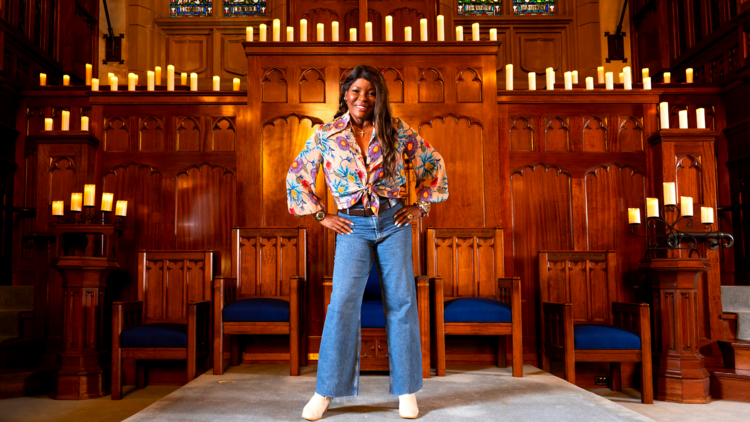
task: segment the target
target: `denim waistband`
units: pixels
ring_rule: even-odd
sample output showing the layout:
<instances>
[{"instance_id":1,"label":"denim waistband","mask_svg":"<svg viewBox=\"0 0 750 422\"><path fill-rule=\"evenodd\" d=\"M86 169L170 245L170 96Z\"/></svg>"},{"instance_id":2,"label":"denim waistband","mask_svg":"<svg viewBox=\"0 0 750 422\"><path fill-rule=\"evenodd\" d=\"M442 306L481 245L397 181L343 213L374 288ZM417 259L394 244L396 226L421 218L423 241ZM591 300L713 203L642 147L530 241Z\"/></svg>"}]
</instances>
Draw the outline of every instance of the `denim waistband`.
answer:
<instances>
[{"instance_id":1,"label":"denim waistband","mask_svg":"<svg viewBox=\"0 0 750 422\"><path fill-rule=\"evenodd\" d=\"M364 208L364 205L361 201L351 207L349 208ZM379 203L382 204L385 202L389 201L389 198L379 196Z\"/></svg>"}]
</instances>

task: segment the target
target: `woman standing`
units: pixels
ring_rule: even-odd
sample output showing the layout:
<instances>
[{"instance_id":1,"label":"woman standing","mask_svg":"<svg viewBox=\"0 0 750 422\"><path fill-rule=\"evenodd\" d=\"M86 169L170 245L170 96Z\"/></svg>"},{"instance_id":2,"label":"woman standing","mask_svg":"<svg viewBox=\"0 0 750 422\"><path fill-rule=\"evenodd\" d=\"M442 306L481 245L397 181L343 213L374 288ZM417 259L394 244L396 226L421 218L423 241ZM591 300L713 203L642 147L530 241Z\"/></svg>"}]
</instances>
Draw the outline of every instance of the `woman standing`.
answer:
<instances>
[{"instance_id":1,"label":"woman standing","mask_svg":"<svg viewBox=\"0 0 750 422\"><path fill-rule=\"evenodd\" d=\"M431 203L444 201L448 196L447 174L442 157L410 127L400 119L392 118L386 82L378 70L368 66L357 66L341 84L339 107L333 121L320 126L291 165L287 178L287 196L290 213L299 216L313 214L318 222L337 234L332 293L321 341L315 394L303 410L302 417L309 420L319 420L334 397L357 395L359 386L360 320L361 302L368 277L374 261L380 274L389 351L390 393L399 396L399 415L405 418L417 418L418 412L415 394L422 386L420 340L409 221L428 214ZM419 199L415 205L405 206L400 197L400 188L407 180L404 170L404 153L412 161L416 176ZM338 215L327 215L315 191L316 178L321 164L331 192L338 205Z\"/></svg>"}]
</instances>

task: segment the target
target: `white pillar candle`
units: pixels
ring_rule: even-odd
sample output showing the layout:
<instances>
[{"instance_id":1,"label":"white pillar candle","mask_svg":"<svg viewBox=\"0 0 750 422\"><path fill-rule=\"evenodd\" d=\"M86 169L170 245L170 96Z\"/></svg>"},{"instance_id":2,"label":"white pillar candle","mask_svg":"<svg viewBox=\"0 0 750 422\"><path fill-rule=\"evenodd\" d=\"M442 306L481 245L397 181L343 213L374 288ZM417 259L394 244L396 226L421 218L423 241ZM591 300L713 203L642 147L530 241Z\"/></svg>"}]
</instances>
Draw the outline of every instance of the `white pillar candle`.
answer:
<instances>
[{"instance_id":1,"label":"white pillar candle","mask_svg":"<svg viewBox=\"0 0 750 422\"><path fill-rule=\"evenodd\" d=\"M278 19L273 19L272 24L272 31L273 41L276 42L280 42L280 20Z\"/></svg>"},{"instance_id":2,"label":"white pillar candle","mask_svg":"<svg viewBox=\"0 0 750 422\"><path fill-rule=\"evenodd\" d=\"M40 86L46 86L47 82L47 75L44 73L40 73L39 76Z\"/></svg>"},{"instance_id":3,"label":"white pillar candle","mask_svg":"<svg viewBox=\"0 0 750 422\"><path fill-rule=\"evenodd\" d=\"M70 84L70 76L68 75L63 75L63 86L69 86Z\"/></svg>"},{"instance_id":4,"label":"white pillar candle","mask_svg":"<svg viewBox=\"0 0 750 422\"><path fill-rule=\"evenodd\" d=\"M61 130L65 131L69 131L70 127L70 112L66 110L62 110L61 115Z\"/></svg>"},{"instance_id":5,"label":"white pillar candle","mask_svg":"<svg viewBox=\"0 0 750 422\"><path fill-rule=\"evenodd\" d=\"M45 118L44 121L45 127L45 131L52 131L53 129L53 119L51 118Z\"/></svg>"},{"instance_id":6,"label":"white pillar candle","mask_svg":"<svg viewBox=\"0 0 750 422\"><path fill-rule=\"evenodd\" d=\"M679 120L679 128L682 129L687 129L688 127L688 119L687 110L682 110L678 112Z\"/></svg>"},{"instance_id":7,"label":"white pillar candle","mask_svg":"<svg viewBox=\"0 0 750 422\"><path fill-rule=\"evenodd\" d=\"M89 131L89 117L87 116L81 116L81 130L84 131Z\"/></svg>"},{"instance_id":8,"label":"white pillar candle","mask_svg":"<svg viewBox=\"0 0 750 422\"><path fill-rule=\"evenodd\" d=\"M697 128L700 129L706 129L705 110L704 108L698 108L696 111Z\"/></svg>"},{"instance_id":9,"label":"white pillar candle","mask_svg":"<svg viewBox=\"0 0 750 422\"><path fill-rule=\"evenodd\" d=\"M472 26L472 37L473 41L479 41L480 39L480 34L479 23L473 23Z\"/></svg>"},{"instance_id":10,"label":"white pillar candle","mask_svg":"<svg viewBox=\"0 0 750 422\"><path fill-rule=\"evenodd\" d=\"M428 41L428 34L427 19L420 19L420 35L421 41Z\"/></svg>"},{"instance_id":11,"label":"white pillar candle","mask_svg":"<svg viewBox=\"0 0 750 422\"><path fill-rule=\"evenodd\" d=\"M663 184L664 205L676 205L676 187L674 182L667 182Z\"/></svg>"},{"instance_id":12,"label":"white pillar candle","mask_svg":"<svg viewBox=\"0 0 750 422\"><path fill-rule=\"evenodd\" d=\"M549 90L554 90L555 77L555 73L552 67L548 67L546 70L546 89Z\"/></svg>"},{"instance_id":13,"label":"white pillar candle","mask_svg":"<svg viewBox=\"0 0 750 422\"><path fill-rule=\"evenodd\" d=\"M711 207L701 207L701 223L706 224L714 224L714 217L713 208Z\"/></svg>"},{"instance_id":14,"label":"white pillar candle","mask_svg":"<svg viewBox=\"0 0 750 422\"><path fill-rule=\"evenodd\" d=\"M680 205L681 203L681 212L682 216L686 216L690 217L693 216L693 201L692 197L687 197L683 196L682 195Z\"/></svg>"},{"instance_id":15,"label":"white pillar candle","mask_svg":"<svg viewBox=\"0 0 750 422\"><path fill-rule=\"evenodd\" d=\"M85 81L86 81L85 85L90 86L91 84L92 77L92 73L93 69L91 64L86 64L85 67Z\"/></svg>"},{"instance_id":16,"label":"white pillar candle","mask_svg":"<svg viewBox=\"0 0 750 422\"><path fill-rule=\"evenodd\" d=\"M355 28L351 28L350 31L350 41L357 41L357 29Z\"/></svg>"},{"instance_id":17,"label":"white pillar candle","mask_svg":"<svg viewBox=\"0 0 750 422\"><path fill-rule=\"evenodd\" d=\"M82 211L82 203L83 193L77 192L71 194L71 202L70 209L71 211L80 212Z\"/></svg>"},{"instance_id":18,"label":"white pillar candle","mask_svg":"<svg viewBox=\"0 0 750 422\"><path fill-rule=\"evenodd\" d=\"M300 22L300 41L303 42L307 42L307 23L308 23L306 19L301 19Z\"/></svg>"},{"instance_id":19,"label":"white pillar candle","mask_svg":"<svg viewBox=\"0 0 750 422\"><path fill-rule=\"evenodd\" d=\"M621 84L624 84L624 74L625 73L621 72L619 74L619 82L617 83Z\"/></svg>"},{"instance_id":20,"label":"white pillar candle","mask_svg":"<svg viewBox=\"0 0 750 422\"><path fill-rule=\"evenodd\" d=\"M287 26L286 30L287 36L287 42L293 42L294 40L294 28L291 26Z\"/></svg>"},{"instance_id":21,"label":"white pillar candle","mask_svg":"<svg viewBox=\"0 0 750 422\"><path fill-rule=\"evenodd\" d=\"M240 89L240 82L241 82L239 78L233 78L233 91L239 91Z\"/></svg>"},{"instance_id":22,"label":"white pillar candle","mask_svg":"<svg viewBox=\"0 0 750 422\"><path fill-rule=\"evenodd\" d=\"M652 89L651 82L651 78L649 77L647 77L643 79L643 89L646 90L650 90Z\"/></svg>"},{"instance_id":23,"label":"white pillar candle","mask_svg":"<svg viewBox=\"0 0 750 422\"><path fill-rule=\"evenodd\" d=\"M246 27L246 40L247 42L251 42L254 41L254 31L253 27Z\"/></svg>"},{"instance_id":24,"label":"white pillar candle","mask_svg":"<svg viewBox=\"0 0 750 422\"><path fill-rule=\"evenodd\" d=\"M128 76L128 91L135 91L136 89L136 81L135 77L136 75L132 73L129 73Z\"/></svg>"},{"instance_id":25,"label":"white pillar candle","mask_svg":"<svg viewBox=\"0 0 750 422\"><path fill-rule=\"evenodd\" d=\"M53 201L52 204L52 216L63 216L64 214L64 201Z\"/></svg>"},{"instance_id":26,"label":"white pillar candle","mask_svg":"<svg viewBox=\"0 0 750 422\"><path fill-rule=\"evenodd\" d=\"M686 71L686 82L689 83L693 83L693 69L691 68L687 68Z\"/></svg>"},{"instance_id":27,"label":"white pillar candle","mask_svg":"<svg viewBox=\"0 0 750 422\"><path fill-rule=\"evenodd\" d=\"M190 87L191 91L197 91L198 89L198 78L196 73L191 73L190 76Z\"/></svg>"},{"instance_id":28,"label":"white pillar candle","mask_svg":"<svg viewBox=\"0 0 750 422\"><path fill-rule=\"evenodd\" d=\"M614 90L613 73L611 72L606 72L605 77L605 89L608 90Z\"/></svg>"},{"instance_id":29,"label":"white pillar candle","mask_svg":"<svg viewBox=\"0 0 750 422\"><path fill-rule=\"evenodd\" d=\"M456 41L463 41L463 28L462 26L458 26L455 28L456 34Z\"/></svg>"},{"instance_id":30,"label":"white pillar candle","mask_svg":"<svg viewBox=\"0 0 750 422\"><path fill-rule=\"evenodd\" d=\"M575 70L571 72L572 78L572 83L574 84L578 84L579 82L578 76L578 72L579 71Z\"/></svg>"},{"instance_id":31,"label":"white pillar candle","mask_svg":"<svg viewBox=\"0 0 750 422\"><path fill-rule=\"evenodd\" d=\"M267 40L267 25L263 24L260 24L259 27L259 41L262 42L266 42Z\"/></svg>"},{"instance_id":32,"label":"white pillar candle","mask_svg":"<svg viewBox=\"0 0 750 422\"><path fill-rule=\"evenodd\" d=\"M511 64L507 64L505 68L506 70L506 90L513 90L513 65Z\"/></svg>"},{"instance_id":33,"label":"white pillar candle","mask_svg":"<svg viewBox=\"0 0 750 422\"><path fill-rule=\"evenodd\" d=\"M627 90L632 90L632 77L631 68L628 66L623 69L624 79L624 89Z\"/></svg>"},{"instance_id":34,"label":"white pillar candle","mask_svg":"<svg viewBox=\"0 0 750 422\"><path fill-rule=\"evenodd\" d=\"M155 85L162 85L162 69L160 66L156 66L155 69L154 73L155 75Z\"/></svg>"},{"instance_id":35,"label":"white pillar candle","mask_svg":"<svg viewBox=\"0 0 750 422\"><path fill-rule=\"evenodd\" d=\"M642 76L643 80L650 77L649 72L649 68L643 68L642 71Z\"/></svg>"},{"instance_id":36,"label":"white pillar candle","mask_svg":"<svg viewBox=\"0 0 750 422\"><path fill-rule=\"evenodd\" d=\"M444 19L444 15L438 15L437 18L437 41L445 41Z\"/></svg>"},{"instance_id":37,"label":"white pillar candle","mask_svg":"<svg viewBox=\"0 0 750 422\"><path fill-rule=\"evenodd\" d=\"M101 211L108 212L112 212L113 193L109 193L105 192L102 195L101 207Z\"/></svg>"},{"instance_id":38,"label":"white pillar candle","mask_svg":"<svg viewBox=\"0 0 750 422\"><path fill-rule=\"evenodd\" d=\"M167 90L170 91L174 91L174 77L175 79L174 73L175 75L174 66L172 65L168 65L167 68Z\"/></svg>"},{"instance_id":39,"label":"white pillar candle","mask_svg":"<svg viewBox=\"0 0 750 422\"><path fill-rule=\"evenodd\" d=\"M95 78L92 78L91 85L91 90L94 91L99 91L99 79Z\"/></svg>"},{"instance_id":40,"label":"white pillar candle","mask_svg":"<svg viewBox=\"0 0 750 422\"><path fill-rule=\"evenodd\" d=\"M147 70L147 90L150 91L154 91L155 89L155 76L154 72L149 70L148 72Z\"/></svg>"},{"instance_id":41,"label":"white pillar candle","mask_svg":"<svg viewBox=\"0 0 750 422\"><path fill-rule=\"evenodd\" d=\"M331 25L332 31L332 41L335 42L339 42L339 25L338 21L333 21Z\"/></svg>"},{"instance_id":42,"label":"white pillar candle","mask_svg":"<svg viewBox=\"0 0 750 422\"><path fill-rule=\"evenodd\" d=\"M490 41L497 41L497 29L495 28L491 28L489 33L490 35Z\"/></svg>"},{"instance_id":43,"label":"white pillar candle","mask_svg":"<svg viewBox=\"0 0 750 422\"><path fill-rule=\"evenodd\" d=\"M318 23L316 29L316 36L317 36L316 40L319 42L324 42L325 40L325 34L324 36L325 29L324 24L320 23Z\"/></svg>"},{"instance_id":44,"label":"white pillar candle","mask_svg":"<svg viewBox=\"0 0 750 422\"><path fill-rule=\"evenodd\" d=\"M566 72L564 72L564 89L567 90L572 90L572 75L570 71Z\"/></svg>"},{"instance_id":45,"label":"white pillar candle","mask_svg":"<svg viewBox=\"0 0 750 422\"><path fill-rule=\"evenodd\" d=\"M587 77L586 80L586 89L589 90L594 90L594 82L593 77Z\"/></svg>"},{"instance_id":46,"label":"white pillar candle","mask_svg":"<svg viewBox=\"0 0 750 422\"><path fill-rule=\"evenodd\" d=\"M372 22L366 22L365 25L365 41L370 42L374 41L373 40Z\"/></svg>"},{"instance_id":47,"label":"white pillar candle","mask_svg":"<svg viewBox=\"0 0 750 422\"><path fill-rule=\"evenodd\" d=\"M528 80L529 90L536 90L536 73L534 72L529 72L528 75Z\"/></svg>"},{"instance_id":48,"label":"white pillar candle","mask_svg":"<svg viewBox=\"0 0 750 422\"><path fill-rule=\"evenodd\" d=\"M137 87L139 84L139 76L138 74L134 74L135 78L135 83Z\"/></svg>"},{"instance_id":49,"label":"white pillar candle","mask_svg":"<svg viewBox=\"0 0 750 422\"><path fill-rule=\"evenodd\" d=\"M112 76L110 80L110 85L111 91L118 91L118 79L116 76Z\"/></svg>"},{"instance_id":50,"label":"white pillar candle","mask_svg":"<svg viewBox=\"0 0 750 422\"><path fill-rule=\"evenodd\" d=\"M598 83L602 84L605 83L605 75L604 68L603 66L599 66L598 68L597 66Z\"/></svg>"},{"instance_id":51,"label":"white pillar candle","mask_svg":"<svg viewBox=\"0 0 750 422\"><path fill-rule=\"evenodd\" d=\"M640 214L640 209L638 208L628 208L628 216L629 224L639 224L641 223Z\"/></svg>"},{"instance_id":52,"label":"white pillar candle","mask_svg":"<svg viewBox=\"0 0 750 422\"><path fill-rule=\"evenodd\" d=\"M188 75L186 72L182 72L180 76L181 85L187 85Z\"/></svg>"},{"instance_id":53,"label":"white pillar candle","mask_svg":"<svg viewBox=\"0 0 750 422\"><path fill-rule=\"evenodd\" d=\"M392 19L393 19L391 15L387 15L385 19L385 41L389 42L393 41L393 24Z\"/></svg>"},{"instance_id":54,"label":"white pillar candle","mask_svg":"<svg viewBox=\"0 0 750 422\"><path fill-rule=\"evenodd\" d=\"M118 217L126 217L127 215L127 209L128 201L124 200L119 200L116 202L115 211L115 215Z\"/></svg>"},{"instance_id":55,"label":"white pillar candle","mask_svg":"<svg viewBox=\"0 0 750 422\"><path fill-rule=\"evenodd\" d=\"M111 85L111 81L114 76L115 76L114 73L110 72L109 71L107 78L108 83Z\"/></svg>"},{"instance_id":56,"label":"white pillar candle","mask_svg":"<svg viewBox=\"0 0 750 422\"><path fill-rule=\"evenodd\" d=\"M221 90L220 85L220 77L218 76L214 76L213 79L213 90L215 91L219 91Z\"/></svg>"},{"instance_id":57,"label":"white pillar candle","mask_svg":"<svg viewBox=\"0 0 750 422\"><path fill-rule=\"evenodd\" d=\"M669 107L667 102L662 102L659 104L660 124L660 129L669 129Z\"/></svg>"},{"instance_id":58,"label":"white pillar candle","mask_svg":"<svg viewBox=\"0 0 750 422\"><path fill-rule=\"evenodd\" d=\"M404 38L405 41L412 41L412 28L409 26L408 26L404 28L405 33Z\"/></svg>"},{"instance_id":59,"label":"white pillar candle","mask_svg":"<svg viewBox=\"0 0 750 422\"><path fill-rule=\"evenodd\" d=\"M666 83L671 83L671 72L665 72L663 75L663 82Z\"/></svg>"},{"instance_id":60,"label":"white pillar candle","mask_svg":"<svg viewBox=\"0 0 750 422\"><path fill-rule=\"evenodd\" d=\"M654 217L658 217L659 215L659 206L658 199L656 198L646 198L647 204L647 217L649 218Z\"/></svg>"}]
</instances>

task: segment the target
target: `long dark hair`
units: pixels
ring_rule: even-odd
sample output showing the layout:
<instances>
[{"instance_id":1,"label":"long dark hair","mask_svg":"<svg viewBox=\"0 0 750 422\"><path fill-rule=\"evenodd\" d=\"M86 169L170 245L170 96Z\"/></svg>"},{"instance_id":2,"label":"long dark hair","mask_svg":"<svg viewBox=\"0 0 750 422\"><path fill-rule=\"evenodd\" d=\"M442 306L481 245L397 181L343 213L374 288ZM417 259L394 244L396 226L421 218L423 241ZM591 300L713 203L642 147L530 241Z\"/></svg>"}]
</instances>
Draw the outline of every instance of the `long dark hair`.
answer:
<instances>
[{"instance_id":1,"label":"long dark hair","mask_svg":"<svg viewBox=\"0 0 750 422\"><path fill-rule=\"evenodd\" d=\"M373 123L375 130L375 136L379 143L383 157L383 168L385 178L394 177L396 169L396 149L394 145L397 138L397 130L394 128L387 85L383 76L376 68L364 65L359 65L353 69L340 85L340 91L339 108L334 117L334 120L349 111L345 96L353 83L359 79L364 79L372 83L376 91L376 101L373 116Z\"/></svg>"}]
</instances>

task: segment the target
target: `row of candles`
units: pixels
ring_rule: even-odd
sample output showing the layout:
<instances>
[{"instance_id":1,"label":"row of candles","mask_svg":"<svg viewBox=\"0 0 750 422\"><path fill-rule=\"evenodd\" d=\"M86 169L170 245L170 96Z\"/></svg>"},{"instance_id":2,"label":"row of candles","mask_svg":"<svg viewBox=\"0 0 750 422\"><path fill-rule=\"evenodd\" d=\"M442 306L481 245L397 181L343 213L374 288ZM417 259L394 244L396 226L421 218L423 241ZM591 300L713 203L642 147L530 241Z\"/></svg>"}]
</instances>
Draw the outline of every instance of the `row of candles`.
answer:
<instances>
[{"instance_id":1,"label":"row of candles","mask_svg":"<svg viewBox=\"0 0 750 422\"><path fill-rule=\"evenodd\" d=\"M75 212L82 212L82 207L95 207L95 192L96 186L92 184L85 184L83 193L75 192L71 194L71 198L70 211ZM114 196L113 193L104 192L102 195L101 208L101 212L112 212L112 208ZM115 215L119 217L126 217L128 201L124 200L117 200L115 206ZM64 216L64 201L52 201L52 215L58 217Z\"/></svg>"},{"instance_id":2,"label":"row of candles","mask_svg":"<svg viewBox=\"0 0 750 422\"><path fill-rule=\"evenodd\" d=\"M665 206L677 206L676 195L676 186L674 182L663 183L664 200ZM694 214L693 205L693 198L682 196L680 203L680 211L682 216L691 218ZM652 218L659 217L659 202L658 198L646 198L646 214L647 218ZM713 207L701 207L701 224L714 224L714 211ZM629 224L641 224L640 208L628 208L628 216Z\"/></svg>"},{"instance_id":3,"label":"row of candles","mask_svg":"<svg viewBox=\"0 0 750 422\"><path fill-rule=\"evenodd\" d=\"M605 90L614 90L614 79L613 72L605 72L603 66L599 66L597 70L598 84L605 84ZM632 90L632 69L627 65L619 75L619 83L623 85L625 90ZM573 84L578 84L578 71L568 71L564 73L564 90L573 90ZM514 90L514 85L513 64L506 64L506 90ZM551 67L546 68L546 90L554 90L555 80L555 70ZM651 90L651 81L648 68L642 69L643 85L643 90ZM536 72L528 72L528 82L529 90L536 90ZM586 77L586 90L594 90L594 77ZM687 83L693 83L693 69L690 68L686 70L686 77ZM664 83L671 83L671 72L664 72Z\"/></svg>"}]
</instances>

